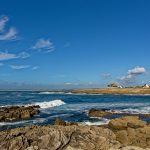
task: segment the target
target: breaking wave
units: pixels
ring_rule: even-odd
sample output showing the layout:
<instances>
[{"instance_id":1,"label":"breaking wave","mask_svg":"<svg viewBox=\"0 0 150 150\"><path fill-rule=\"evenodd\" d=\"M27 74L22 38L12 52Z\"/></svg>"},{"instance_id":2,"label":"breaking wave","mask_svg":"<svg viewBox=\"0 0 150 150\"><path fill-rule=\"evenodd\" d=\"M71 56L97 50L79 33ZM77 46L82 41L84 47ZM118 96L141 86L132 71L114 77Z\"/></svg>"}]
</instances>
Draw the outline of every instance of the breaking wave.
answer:
<instances>
[{"instance_id":1,"label":"breaking wave","mask_svg":"<svg viewBox=\"0 0 150 150\"><path fill-rule=\"evenodd\" d=\"M54 100L52 101L47 101L41 102L37 102L29 104L25 104L24 106L24 104L16 105L6 105L0 106L1 107L5 107L18 106L22 106L26 107L35 105L39 105L41 109L44 109L53 107L60 106L66 104L64 101L60 100Z\"/></svg>"},{"instance_id":2,"label":"breaking wave","mask_svg":"<svg viewBox=\"0 0 150 150\"><path fill-rule=\"evenodd\" d=\"M31 105L39 105L41 109L45 109L53 107L60 106L65 104L65 102L61 100L52 100L54 101L50 101L46 102L48 101L41 102L37 102Z\"/></svg>"},{"instance_id":3,"label":"breaking wave","mask_svg":"<svg viewBox=\"0 0 150 150\"><path fill-rule=\"evenodd\" d=\"M114 110L115 113L120 113L121 114L125 113L130 114L150 114L150 106L146 106L144 107L134 108L130 108L122 109Z\"/></svg>"},{"instance_id":4,"label":"breaking wave","mask_svg":"<svg viewBox=\"0 0 150 150\"><path fill-rule=\"evenodd\" d=\"M103 125L108 124L110 120L105 118L102 118L98 121L85 121L80 124L89 125Z\"/></svg>"}]
</instances>

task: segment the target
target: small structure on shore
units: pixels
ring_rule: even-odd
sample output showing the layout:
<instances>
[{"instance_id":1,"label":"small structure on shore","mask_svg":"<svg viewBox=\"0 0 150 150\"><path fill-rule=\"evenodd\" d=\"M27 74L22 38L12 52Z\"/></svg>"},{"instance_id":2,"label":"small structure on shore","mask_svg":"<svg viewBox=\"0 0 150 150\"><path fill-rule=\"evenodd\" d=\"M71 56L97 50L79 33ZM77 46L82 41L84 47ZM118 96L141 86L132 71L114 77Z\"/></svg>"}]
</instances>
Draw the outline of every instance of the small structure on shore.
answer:
<instances>
[{"instance_id":1,"label":"small structure on shore","mask_svg":"<svg viewBox=\"0 0 150 150\"><path fill-rule=\"evenodd\" d=\"M145 88L150 88L150 86L147 84L146 84L142 87Z\"/></svg>"},{"instance_id":2,"label":"small structure on shore","mask_svg":"<svg viewBox=\"0 0 150 150\"><path fill-rule=\"evenodd\" d=\"M112 88L124 88L122 86L117 83L113 82L115 83L112 83L108 85L107 86L107 87Z\"/></svg>"}]
</instances>

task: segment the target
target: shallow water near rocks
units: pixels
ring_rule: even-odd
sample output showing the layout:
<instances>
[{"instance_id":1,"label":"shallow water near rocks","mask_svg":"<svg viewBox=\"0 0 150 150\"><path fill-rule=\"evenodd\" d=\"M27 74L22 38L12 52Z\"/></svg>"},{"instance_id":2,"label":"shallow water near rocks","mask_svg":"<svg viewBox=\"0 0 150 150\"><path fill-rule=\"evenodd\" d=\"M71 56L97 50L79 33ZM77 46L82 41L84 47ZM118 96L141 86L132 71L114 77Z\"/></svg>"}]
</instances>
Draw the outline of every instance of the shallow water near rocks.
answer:
<instances>
[{"instance_id":1,"label":"shallow water near rocks","mask_svg":"<svg viewBox=\"0 0 150 150\"><path fill-rule=\"evenodd\" d=\"M94 125L99 125L106 124L110 121L108 120L116 117L121 116L122 116L122 113L132 113L130 114L140 113L144 114L146 113L150 113L150 95L95 95L79 94L75 94L59 92L49 92L47 91L43 92L35 91L37 92L32 91L28 92L20 91L4 91L0 92L0 106L24 105L28 106L29 105L40 105L41 109L40 108L41 113L28 120L24 120L15 122L0 122L0 130L21 126L29 125L34 124L52 124L56 118L60 118L66 121L78 122L83 124ZM120 113L119 115L113 115L108 118L89 118L87 115L88 110L92 108L99 109L109 109L114 111ZM148 117L144 117L141 119L148 121L148 123L150 123L150 119Z\"/></svg>"}]
</instances>

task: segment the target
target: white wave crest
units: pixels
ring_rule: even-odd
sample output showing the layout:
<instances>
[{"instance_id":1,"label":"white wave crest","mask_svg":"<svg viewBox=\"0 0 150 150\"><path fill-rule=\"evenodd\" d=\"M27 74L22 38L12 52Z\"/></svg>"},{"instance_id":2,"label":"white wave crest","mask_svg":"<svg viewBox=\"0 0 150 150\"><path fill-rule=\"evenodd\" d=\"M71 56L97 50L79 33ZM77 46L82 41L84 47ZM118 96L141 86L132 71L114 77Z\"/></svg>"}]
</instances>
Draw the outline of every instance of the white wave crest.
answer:
<instances>
[{"instance_id":1,"label":"white wave crest","mask_svg":"<svg viewBox=\"0 0 150 150\"><path fill-rule=\"evenodd\" d=\"M16 121L14 122L0 122L0 126L7 126L20 125L30 125L39 123L43 123L47 121L47 118L37 118L33 120Z\"/></svg>"},{"instance_id":2,"label":"white wave crest","mask_svg":"<svg viewBox=\"0 0 150 150\"><path fill-rule=\"evenodd\" d=\"M150 106L145 106L147 107L132 108L128 108L124 109L120 110L122 109L118 110L114 110L113 112L123 114L123 113L136 114L150 114Z\"/></svg>"},{"instance_id":3,"label":"white wave crest","mask_svg":"<svg viewBox=\"0 0 150 150\"><path fill-rule=\"evenodd\" d=\"M48 92L41 92L38 94L47 94L45 95L54 94L64 94L64 92L50 92L46 91Z\"/></svg>"},{"instance_id":4,"label":"white wave crest","mask_svg":"<svg viewBox=\"0 0 150 150\"><path fill-rule=\"evenodd\" d=\"M46 102L48 101L41 102L37 102L31 105L39 105L41 109L44 109L53 107L60 106L65 104L65 102L61 100L52 100L54 101L50 101Z\"/></svg>"},{"instance_id":5,"label":"white wave crest","mask_svg":"<svg viewBox=\"0 0 150 150\"><path fill-rule=\"evenodd\" d=\"M26 107L30 106L39 105L41 109L44 109L53 107L60 106L66 104L66 103L61 100L54 100L52 101L47 101L41 102L37 102L29 104L25 104L24 106L24 104L14 105L6 105L0 106L1 107L5 107L18 106L22 106Z\"/></svg>"},{"instance_id":6,"label":"white wave crest","mask_svg":"<svg viewBox=\"0 0 150 150\"><path fill-rule=\"evenodd\" d=\"M0 122L0 126L5 126L12 125L16 125L28 123L30 121L19 121L15 122Z\"/></svg>"},{"instance_id":7,"label":"white wave crest","mask_svg":"<svg viewBox=\"0 0 150 150\"><path fill-rule=\"evenodd\" d=\"M102 118L98 121L91 121L93 122L89 121L85 121L80 124L87 125L91 125L89 126L96 125L103 125L108 124L110 120L105 118Z\"/></svg>"}]
</instances>

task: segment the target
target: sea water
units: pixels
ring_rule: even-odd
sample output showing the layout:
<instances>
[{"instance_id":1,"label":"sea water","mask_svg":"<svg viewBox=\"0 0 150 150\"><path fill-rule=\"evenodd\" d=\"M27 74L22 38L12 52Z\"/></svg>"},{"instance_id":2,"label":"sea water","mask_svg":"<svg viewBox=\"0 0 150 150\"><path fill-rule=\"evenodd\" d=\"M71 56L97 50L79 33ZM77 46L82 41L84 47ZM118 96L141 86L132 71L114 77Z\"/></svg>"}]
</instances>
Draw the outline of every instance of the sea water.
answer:
<instances>
[{"instance_id":1,"label":"sea water","mask_svg":"<svg viewBox=\"0 0 150 150\"><path fill-rule=\"evenodd\" d=\"M1 91L0 94L0 105L1 107L6 106L15 106L17 105L22 106L39 105L40 107L40 114L37 115L27 120L24 120L12 122L0 122L0 130L21 126L24 126L34 124L42 125L49 124L53 124L56 118L59 118L69 122L77 122L82 124L93 125L99 125L106 124L110 121L109 120L116 117L115 115L110 116L106 118L90 118L87 114L89 110L93 108L98 109L109 109L109 111L114 111L121 115L124 113L136 114L138 113L145 114L149 114L150 112L150 95L105 95L83 94L76 94L60 92L48 91L41 92L39 91ZM150 118L146 117L144 119L144 117L141 119L148 121L149 124L150 122Z\"/></svg>"}]
</instances>

